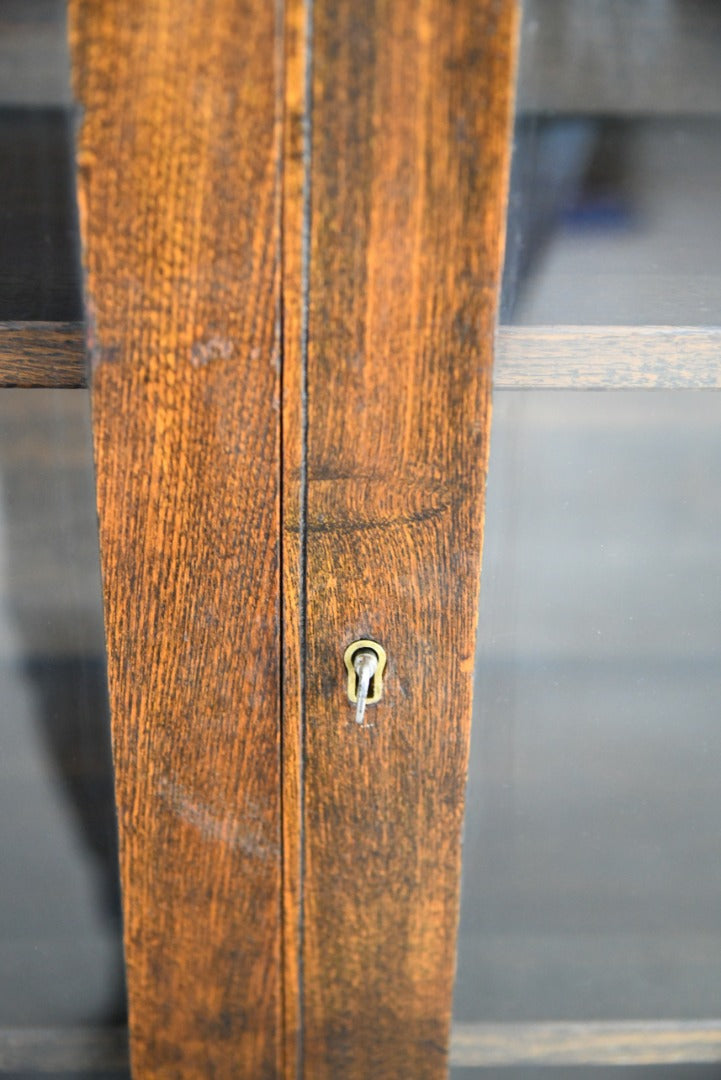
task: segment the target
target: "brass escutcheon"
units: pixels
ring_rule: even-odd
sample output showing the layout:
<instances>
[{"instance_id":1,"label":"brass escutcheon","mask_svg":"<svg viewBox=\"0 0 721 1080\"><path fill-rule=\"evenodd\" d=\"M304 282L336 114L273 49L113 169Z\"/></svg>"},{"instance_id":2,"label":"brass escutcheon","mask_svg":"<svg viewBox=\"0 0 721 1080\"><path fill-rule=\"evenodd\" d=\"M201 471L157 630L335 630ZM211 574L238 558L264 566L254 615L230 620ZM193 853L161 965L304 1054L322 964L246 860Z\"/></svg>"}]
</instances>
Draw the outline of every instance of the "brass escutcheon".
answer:
<instances>
[{"instance_id":1,"label":"brass escutcheon","mask_svg":"<svg viewBox=\"0 0 721 1080\"><path fill-rule=\"evenodd\" d=\"M353 663L355 655L360 652L372 652L378 657L378 665L371 682L366 700L367 705L376 704L381 699L383 691L383 677L387 662L387 655L383 647L375 641L368 639L360 639L351 643L344 652L344 661L348 675L348 698L351 703L357 703L358 676Z\"/></svg>"}]
</instances>

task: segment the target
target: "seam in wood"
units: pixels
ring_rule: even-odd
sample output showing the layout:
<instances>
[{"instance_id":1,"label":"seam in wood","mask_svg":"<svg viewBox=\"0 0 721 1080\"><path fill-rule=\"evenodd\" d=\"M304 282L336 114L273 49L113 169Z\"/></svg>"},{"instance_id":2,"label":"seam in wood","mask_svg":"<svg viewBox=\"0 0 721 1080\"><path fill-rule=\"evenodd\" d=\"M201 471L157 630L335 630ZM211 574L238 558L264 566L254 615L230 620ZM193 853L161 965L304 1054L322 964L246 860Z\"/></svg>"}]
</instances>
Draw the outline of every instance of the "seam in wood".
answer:
<instances>
[{"instance_id":1,"label":"seam in wood","mask_svg":"<svg viewBox=\"0 0 721 1080\"><path fill-rule=\"evenodd\" d=\"M284 183L285 161L284 149L286 69L285 54L285 0L275 0L276 37L275 62L277 91L276 102L276 123L279 134L277 157L277 190L279 194L277 209L277 223L279 242L279 287L276 302L276 337L279 356L279 385L278 460L277 477L281 533L278 538L278 571L279 679L278 683L279 765L280 848L281 870L279 881L279 909L281 913L281 929L280 952L281 961L280 1002L281 1059L283 1076L288 1080L290 1075L287 1057L287 1000L288 996L286 952L288 947L285 923L284 880L287 853L283 823L287 809L283 779L286 763L284 721L286 697L285 628L284 610L285 570L285 555L282 534L286 495L283 463L285 459L283 400L284 396L285 354L284 325Z\"/></svg>"},{"instance_id":2,"label":"seam in wood","mask_svg":"<svg viewBox=\"0 0 721 1080\"><path fill-rule=\"evenodd\" d=\"M305 793L306 723L305 670L307 659L307 635L306 631L307 591L308 478L308 351L309 329L311 222L312 208L311 176L312 156L312 105L314 0L304 0L305 28L305 60L302 128L303 170L302 236L301 243L301 445L302 449L300 483L300 588L299 607L300 629L300 714L301 736L300 771L300 831L299 930L299 1004L298 1077L303 1077L304 1043L304 961L303 957L304 935L305 839Z\"/></svg>"}]
</instances>

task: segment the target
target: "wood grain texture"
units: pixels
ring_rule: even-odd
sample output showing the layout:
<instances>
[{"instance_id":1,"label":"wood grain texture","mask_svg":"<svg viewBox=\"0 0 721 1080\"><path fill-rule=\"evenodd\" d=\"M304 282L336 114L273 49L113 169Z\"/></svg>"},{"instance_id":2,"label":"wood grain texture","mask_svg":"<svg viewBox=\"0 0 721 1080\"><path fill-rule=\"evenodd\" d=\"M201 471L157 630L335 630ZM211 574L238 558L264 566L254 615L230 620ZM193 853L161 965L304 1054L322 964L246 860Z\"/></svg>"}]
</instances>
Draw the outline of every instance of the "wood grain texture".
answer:
<instances>
[{"instance_id":1,"label":"wood grain texture","mask_svg":"<svg viewBox=\"0 0 721 1080\"><path fill-rule=\"evenodd\" d=\"M279 387L281 34L273 4L228 0L70 0L75 93L84 111L78 155L99 509L128 972L132 1065L136 1077L277 1077L281 1068L281 913L279 711Z\"/></svg>"},{"instance_id":2,"label":"wood grain texture","mask_svg":"<svg viewBox=\"0 0 721 1080\"><path fill-rule=\"evenodd\" d=\"M703 1021L660 1021L573 1023L524 1023L513 1024L487 1023L454 1025L451 1048L451 1064L460 1067L526 1066L622 1066L721 1063L721 1020Z\"/></svg>"},{"instance_id":3,"label":"wood grain texture","mask_svg":"<svg viewBox=\"0 0 721 1080\"><path fill-rule=\"evenodd\" d=\"M313 11L309 322L307 366L307 521L303 856L303 1076L310 1080L444 1076L447 1062L478 588L494 323L504 223L515 18L513 0L407 0L359 5L349 0L316 0ZM342 653L357 637L378 640L389 653L384 700L368 712L369 728L357 727L347 697Z\"/></svg>"},{"instance_id":4,"label":"wood grain texture","mask_svg":"<svg viewBox=\"0 0 721 1080\"><path fill-rule=\"evenodd\" d=\"M302 720L304 704L304 665L305 549L302 527L305 515L305 360L307 341L307 242L306 225L309 179L305 170L309 128L308 102L309 24L307 5L301 0L285 0L285 97L283 187L283 240L282 515L283 716L282 729L283 790L284 1002L284 1074L288 1080L297 1077L302 1050L301 981L302 895Z\"/></svg>"},{"instance_id":5,"label":"wood grain texture","mask_svg":"<svg viewBox=\"0 0 721 1080\"><path fill-rule=\"evenodd\" d=\"M497 333L493 383L496 389L703 389L721 388L721 328L712 326L500 326Z\"/></svg>"},{"instance_id":6,"label":"wood grain texture","mask_svg":"<svg viewBox=\"0 0 721 1080\"><path fill-rule=\"evenodd\" d=\"M68 322L1 322L0 327L0 387L17 388L80 388L87 385L84 326L80 323Z\"/></svg>"}]
</instances>

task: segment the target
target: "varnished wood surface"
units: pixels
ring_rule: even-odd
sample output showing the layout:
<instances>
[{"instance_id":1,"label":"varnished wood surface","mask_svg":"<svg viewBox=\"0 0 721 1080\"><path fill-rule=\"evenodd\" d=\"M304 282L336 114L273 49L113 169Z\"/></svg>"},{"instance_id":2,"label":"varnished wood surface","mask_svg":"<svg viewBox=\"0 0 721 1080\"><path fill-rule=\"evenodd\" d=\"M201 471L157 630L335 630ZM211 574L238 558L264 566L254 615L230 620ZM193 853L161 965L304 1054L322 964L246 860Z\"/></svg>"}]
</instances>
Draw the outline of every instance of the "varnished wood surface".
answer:
<instances>
[{"instance_id":1,"label":"varnished wood surface","mask_svg":"<svg viewBox=\"0 0 721 1080\"><path fill-rule=\"evenodd\" d=\"M721 388L721 328L713 326L506 326L498 327L494 371L494 386L498 389L707 389Z\"/></svg>"},{"instance_id":2,"label":"varnished wood surface","mask_svg":"<svg viewBox=\"0 0 721 1080\"><path fill-rule=\"evenodd\" d=\"M515 11L512 0L359 4L322 0L313 4L310 175L309 317L307 357L307 504L305 508L305 711L303 719L303 808L302 1075L309 1080L444 1077L447 1062L478 585L494 320L504 221ZM343 651L355 638L375 638L389 653L383 702L368 711L368 728L357 727L346 693Z\"/></svg>"},{"instance_id":3,"label":"varnished wood surface","mask_svg":"<svg viewBox=\"0 0 721 1080\"><path fill-rule=\"evenodd\" d=\"M282 496L282 570L283 705L282 740L283 782L284 1012L284 1074L287 1080L295 1080L301 1068L302 1041L301 985L303 976L301 951L303 916L301 884L302 873L303 719L305 674L305 548L304 529L306 490L305 467L306 435L305 399L306 387L308 237L306 228L309 198L309 179L306 167L311 120L307 101L311 42L309 6L301 0L286 0L284 48L285 82L283 189L283 255Z\"/></svg>"},{"instance_id":4,"label":"varnished wood surface","mask_svg":"<svg viewBox=\"0 0 721 1080\"><path fill-rule=\"evenodd\" d=\"M279 734L279 493L280 107L276 11L258 0L151 0L138 6L121 0L70 0L75 93L83 109L78 159L104 592L124 903L132 1062L136 1077L277 1077L281 1059L281 856Z\"/></svg>"},{"instance_id":5,"label":"varnished wood surface","mask_svg":"<svg viewBox=\"0 0 721 1080\"><path fill-rule=\"evenodd\" d=\"M451 1046L452 1065L463 1067L524 1066L625 1066L721 1063L721 1020L702 1021L662 1021L516 1024L486 1023L454 1025Z\"/></svg>"},{"instance_id":6,"label":"varnished wood surface","mask_svg":"<svg viewBox=\"0 0 721 1080\"><path fill-rule=\"evenodd\" d=\"M87 385L84 329L82 323L66 322L0 322L0 387L29 388L80 388Z\"/></svg>"}]
</instances>

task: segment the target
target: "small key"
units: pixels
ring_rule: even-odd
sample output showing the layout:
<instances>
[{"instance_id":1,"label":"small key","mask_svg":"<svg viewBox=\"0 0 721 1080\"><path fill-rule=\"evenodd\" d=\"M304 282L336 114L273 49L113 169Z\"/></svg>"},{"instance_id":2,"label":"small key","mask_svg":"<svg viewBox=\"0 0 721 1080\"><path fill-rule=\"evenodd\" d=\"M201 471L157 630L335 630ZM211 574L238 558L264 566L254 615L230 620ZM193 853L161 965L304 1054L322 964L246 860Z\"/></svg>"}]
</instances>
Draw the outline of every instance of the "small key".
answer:
<instances>
[{"instance_id":1,"label":"small key","mask_svg":"<svg viewBox=\"0 0 721 1080\"><path fill-rule=\"evenodd\" d=\"M370 650L359 650L353 657L353 666L357 676L357 699L355 720L359 725L363 725L370 684L378 668L378 655Z\"/></svg>"}]
</instances>

